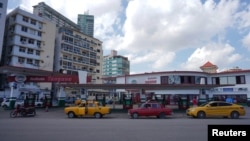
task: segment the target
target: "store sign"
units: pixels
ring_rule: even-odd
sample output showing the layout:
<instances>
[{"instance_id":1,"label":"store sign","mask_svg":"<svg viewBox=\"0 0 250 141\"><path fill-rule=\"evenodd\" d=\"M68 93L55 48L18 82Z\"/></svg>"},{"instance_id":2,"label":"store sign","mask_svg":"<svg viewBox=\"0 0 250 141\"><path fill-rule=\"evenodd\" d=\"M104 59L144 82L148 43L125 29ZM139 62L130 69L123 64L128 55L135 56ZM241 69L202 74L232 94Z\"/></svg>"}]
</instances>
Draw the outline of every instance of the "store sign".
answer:
<instances>
[{"instance_id":1,"label":"store sign","mask_svg":"<svg viewBox=\"0 0 250 141\"><path fill-rule=\"evenodd\" d=\"M157 78L155 77L149 77L147 78L149 79L145 80L145 84L156 84L157 82Z\"/></svg>"},{"instance_id":2,"label":"store sign","mask_svg":"<svg viewBox=\"0 0 250 141\"><path fill-rule=\"evenodd\" d=\"M16 82L17 82L21 83L26 81L26 79L27 79L25 75L16 75L18 76L14 76L16 77L14 78Z\"/></svg>"},{"instance_id":3,"label":"store sign","mask_svg":"<svg viewBox=\"0 0 250 141\"><path fill-rule=\"evenodd\" d=\"M27 76L23 77L19 76L9 76L8 78L8 82L62 82L75 83L79 83L79 79L78 76L73 75L69 75L67 76ZM91 82L91 76L87 76L87 82Z\"/></svg>"}]
</instances>

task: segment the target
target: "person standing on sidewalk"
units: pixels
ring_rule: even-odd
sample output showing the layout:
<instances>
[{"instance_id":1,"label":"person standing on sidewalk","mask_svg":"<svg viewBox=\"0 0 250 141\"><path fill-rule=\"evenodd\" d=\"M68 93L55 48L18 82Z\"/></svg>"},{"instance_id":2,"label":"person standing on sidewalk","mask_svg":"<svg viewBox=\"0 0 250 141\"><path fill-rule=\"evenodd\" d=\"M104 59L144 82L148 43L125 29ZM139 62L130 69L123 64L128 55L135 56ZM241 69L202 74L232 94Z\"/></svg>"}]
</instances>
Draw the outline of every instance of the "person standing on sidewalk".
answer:
<instances>
[{"instance_id":1,"label":"person standing on sidewalk","mask_svg":"<svg viewBox=\"0 0 250 141\"><path fill-rule=\"evenodd\" d=\"M193 107L197 107L197 98L195 96L192 101L193 105Z\"/></svg>"},{"instance_id":2,"label":"person standing on sidewalk","mask_svg":"<svg viewBox=\"0 0 250 141\"><path fill-rule=\"evenodd\" d=\"M45 112L48 112L48 108L49 104L48 103L48 99L46 95L44 99Z\"/></svg>"}]
</instances>

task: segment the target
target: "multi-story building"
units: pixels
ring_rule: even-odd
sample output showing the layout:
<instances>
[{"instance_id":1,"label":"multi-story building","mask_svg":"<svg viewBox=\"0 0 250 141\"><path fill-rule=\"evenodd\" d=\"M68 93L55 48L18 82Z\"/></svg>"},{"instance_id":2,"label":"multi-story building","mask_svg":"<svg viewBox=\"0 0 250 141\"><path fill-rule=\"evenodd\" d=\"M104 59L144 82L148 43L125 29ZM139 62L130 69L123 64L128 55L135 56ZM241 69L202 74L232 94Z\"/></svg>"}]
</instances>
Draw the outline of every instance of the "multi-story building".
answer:
<instances>
[{"instance_id":1,"label":"multi-story building","mask_svg":"<svg viewBox=\"0 0 250 141\"><path fill-rule=\"evenodd\" d=\"M80 26L75 23L52 8L43 2L41 2L34 6L33 7L33 14L37 15L52 22L56 25L57 29L55 52L54 71L58 71L63 73L72 74L76 74L80 75L82 72L87 73L88 78L92 77L91 78L91 83L95 83L99 84L102 83L101 74L102 76L102 61L103 55L102 46L102 42L90 35L93 35L93 28L92 33L88 35L80 30ZM81 89L73 89L71 90L64 90L69 94L80 95L80 93L83 93ZM91 21L94 22L94 20ZM59 96L62 97L64 96Z\"/></svg>"},{"instance_id":2,"label":"multi-story building","mask_svg":"<svg viewBox=\"0 0 250 141\"><path fill-rule=\"evenodd\" d=\"M80 29L80 27L75 23L52 8L43 2L38 3L37 5L33 6L33 14L37 15L52 22L57 26L55 27L70 27L74 29Z\"/></svg>"},{"instance_id":3,"label":"multi-story building","mask_svg":"<svg viewBox=\"0 0 250 141\"><path fill-rule=\"evenodd\" d=\"M84 34L78 30L75 30L71 28L61 27L57 36L57 41L55 51L58 54L55 54L55 62L61 62L59 63L55 63L55 71L63 72L69 74L77 74L79 70L84 71L88 73L88 76L91 76L92 80L91 82L94 83L98 84L102 84L102 59L103 53L102 46L102 42L95 38L88 36Z\"/></svg>"},{"instance_id":4,"label":"multi-story building","mask_svg":"<svg viewBox=\"0 0 250 141\"><path fill-rule=\"evenodd\" d=\"M87 35L86 33L81 32L80 27L72 21L61 14L43 2L41 2L37 5L33 6L33 14L37 15L43 18L52 22L56 25L57 29L55 52L54 71L58 71L63 73L72 74L78 74L78 70L87 71L88 75L92 77L92 83L102 83L101 79L102 71L101 66L102 68L102 61L103 55L102 46L102 42L97 39ZM66 54L65 51L69 51Z\"/></svg>"},{"instance_id":5,"label":"multi-story building","mask_svg":"<svg viewBox=\"0 0 250 141\"><path fill-rule=\"evenodd\" d=\"M116 50L112 50L110 55L104 56L103 63L103 76L106 77L112 77L125 75L129 75L130 71L130 62L127 57L121 56L122 55L117 55L117 51Z\"/></svg>"},{"instance_id":6,"label":"multi-story building","mask_svg":"<svg viewBox=\"0 0 250 141\"><path fill-rule=\"evenodd\" d=\"M93 15L89 15L89 14L90 13L86 12L83 14L78 14L78 18L77 23L80 27L81 32L83 32L83 33L92 37L93 37L94 33L94 17Z\"/></svg>"},{"instance_id":7,"label":"multi-story building","mask_svg":"<svg viewBox=\"0 0 250 141\"><path fill-rule=\"evenodd\" d=\"M1 62L1 57L2 51L3 41L5 26L5 22L6 18L7 8L8 0L0 0L0 26L1 24L0 29L0 64Z\"/></svg>"},{"instance_id":8,"label":"multi-story building","mask_svg":"<svg viewBox=\"0 0 250 141\"><path fill-rule=\"evenodd\" d=\"M5 36L5 42L3 50L3 55L4 65L20 67L40 70L53 71L54 52L54 48L56 32L56 28L54 24L44 19L26 11L21 9L18 7L8 14L6 19ZM40 89L46 89L51 90L51 83L40 83L26 82L19 85L19 91L21 91L21 89L29 89L29 92L33 90L37 91ZM20 92L16 92L15 94L19 94ZM13 75L17 75L19 74L11 74Z\"/></svg>"}]
</instances>

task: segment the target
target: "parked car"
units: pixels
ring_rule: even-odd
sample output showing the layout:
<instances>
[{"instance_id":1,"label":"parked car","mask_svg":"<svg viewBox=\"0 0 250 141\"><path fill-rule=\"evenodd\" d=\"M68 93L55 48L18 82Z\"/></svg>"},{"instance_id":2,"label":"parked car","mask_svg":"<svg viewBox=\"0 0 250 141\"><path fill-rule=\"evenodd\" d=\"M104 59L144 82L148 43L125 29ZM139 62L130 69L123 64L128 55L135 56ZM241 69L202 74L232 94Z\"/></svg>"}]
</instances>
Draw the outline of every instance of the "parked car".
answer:
<instances>
[{"instance_id":1,"label":"parked car","mask_svg":"<svg viewBox=\"0 0 250 141\"><path fill-rule=\"evenodd\" d=\"M96 118L102 118L104 115L112 113L110 107L106 106L102 106L96 101L80 101L82 102L75 106L66 107L64 110L64 113L70 118L79 117L90 116L94 116Z\"/></svg>"},{"instance_id":2,"label":"parked car","mask_svg":"<svg viewBox=\"0 0 250 141\"><path fill-rule=\"evenodd\" d=\"M2 101L1 106L1 107L5 109L9 107L10 103L10 102L9 98L6 98Z\"/></svg>"},{"instance_id":3,"label":"parked car","mask_svg":"<svg viewBox=\"0 0 250 141\"><path fill-rule=\"evenodd\" d=\"M128 111L128 115L135 119L140 117L141 116L155 116L155 117L163 119L164 118L167 116L169 116L173 114L173 110L171 108L165 107L160 103L155 101L148 101L144 103L143 103L138 107L140 108L136 108L130 109Z\"/></svg>"},{"instance_id":4,"label":"parked car","mask_svg":"<svg viewBox=\"0 0 250 141\"><path fill-rule=\"evenodd\" d=\"M186 112L187 116L191 116L195 118L199 118L214 117L224 117L228 118L237 119L241 116L245 116L246 112L244 106L232 103L230 103L222 101L210 101L212 102L208 102L201 105L200 106L187 109Z\"/></svg>"},{"instance_id":5,"label":"parked car","mask_svg":"<svg viewBox=\"0 0 250 141\"><path fill-rule=\"evenodd\" d=\"M5 98L1 104L1 107L5 109L8 109L10 106L10 98ZM16 106L19 105L23 104L19 101L15 101L15 103L14 107L18 107Z\"/></svg>"}]
</instances>

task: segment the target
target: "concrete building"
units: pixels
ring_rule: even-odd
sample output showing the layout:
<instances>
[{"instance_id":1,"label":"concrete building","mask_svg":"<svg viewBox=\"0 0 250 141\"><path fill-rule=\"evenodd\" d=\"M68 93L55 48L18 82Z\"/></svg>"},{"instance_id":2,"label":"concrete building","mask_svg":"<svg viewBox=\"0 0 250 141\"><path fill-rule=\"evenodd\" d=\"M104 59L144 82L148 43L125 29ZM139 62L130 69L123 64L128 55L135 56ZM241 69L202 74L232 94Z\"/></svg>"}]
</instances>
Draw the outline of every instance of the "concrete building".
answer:
<instances>
[{"instance_id":1,"label":"concrete building","mask_svg":"<svg viewBox=\"0 0 250 141\"><path fill-rule=\"evenodd\" d=\"M103 74L101 74L105 77L112 77L116 76L129 75L130 73L130 62L127 57L122 56L117 54L117 52L116 50L112 50L110 55L104 56L103 63Z\"/></svg>"},{"instance_id":2,"label":"concrete building","mask_svg":"<svg viewBox=\"0 0 250 141\"><path fill-rule=\"evenodd\" d=\"M3 40L5 28L5 24L7 9L8 0L0 0L0 26L1 24L0 29L0 65L1 63L1 57L3 45Z\"/></svg>"},{"instance_id":3,"label":"concrete building","mask_svg":"<svg viewBox=\"0 0 250 141\"><path fill-rule=\"evenodd\" d=\"M87 75L92 77L91 83L102 83L101 77L102 73L102 61L103 55L102 46L102 42L92 36L90 36L85 33L81 32L80 26L76 24L72 21L55 10L43 2L41 2L34 6L33 7L33 14L38 15L38 16L50 21L55 24L57 28L56 37L55 54L54 71L58 71L62 73L73 74L78 74L78 71L85 71L89 74Z\"/></svg>"},{"instance_id":4,"label":"concrete building","mask_svg":"<svg viewBox=\"0 0 250 141\"><path fill-rule=\"evenodd\" d=\"M54 24L44 19L26 11L18 7L8 14L6 19L5 36L5 42L3 50L3 59L4 63L3 65L7 66L11 66L27 68L38 70L53 71L54 53L54 48L56 28ZM21 82L17 84L18 89L14 93L13 97L17 97L21 91L32 91L36 92L43 89L50 90L52 86L51 87L51 83L37 83L29 82L25 83ZM10 89L13 84L5 81L1 84L8 85ZM21 75L21 72L17 74L7 74L10 75Z\"/></svg>"},{"instance_id":5,"label":"concrete building","mask_svg":"<svg viewBox=\"0 0 250 141\"><path fill-rule=\"evenodd\" d=\"M143 97L152 96L152 94L158 97L158 99L166 98L166 101L168 101L168 104L176 104L176 96L180 97L187 102L196 96L199 100L199 102L203 102L214 99L215 100L225 100L225 98L230 97L235 99L237 103L244 104L242 105L250 104L250 70L242 70L238 68L231 69L227 71L217 72L217 66L209 62L200 67L203 68L209 68L209 72L201 71L173 71L157 72L147 73L128 75L116 77L116 84L151 84L149 85L159 84L164 85L169 88L159 90L155 89L144 89L144 93L141 89L134 90L136 89L122 89L116 91L118 92L131 93L135 96ZM198 89L201 85L205 85L214 86L213 88L205 89ZM216 69L211 72L211 68L215 68ZM219 87L215 86L222 85Z\"/></svg>"},{"instance_id":6,"label":"concrete building","mask_svg":"<svg viewBox=\"0 0 250 141\"><path fill-rule=\"evenodd\" d=\"M89 15L89 14L90 13L86 12L83 14L78 14L78 18L77 23L80 27L81 32L83 32L83 33L92 37L93 37L94 33L94 17L93 15Z\"/></svg>"},{"instance_id":7,"label":"concrete building","mask_svg":"<svg viewBox=\"0 0 250 141\"><path fill-rule=\"evenodd\" d=\"M51 7L46 4L47 3L41 2L37 4L38 5L33 6L33 14L37 15L52 22L57 26L55 27L68 27L79 30L81 28L78 25L66 17L64 16L60 13L55 10Z\"/></svg>"},{"instance_id":8,"label":"concrete building","mask_svg":"<svg viewBox=\"0 0 250 141\"><path fill-rule=\"evenodd\" d=\"M79 70L80 71L84 71L88 73L86 74L91 77L91 83L100 84L102 84L102 61L103 57L102 42L95 38L88 36L84 34L78 30L74 30L70 28L62 27L61 27L57 35L57 39L55 51L58 54L55 54L55 62L61 62L59 63L55 63L55 71L63 72L69 74L77 74Z\"/></svg>"}]
</instances>

